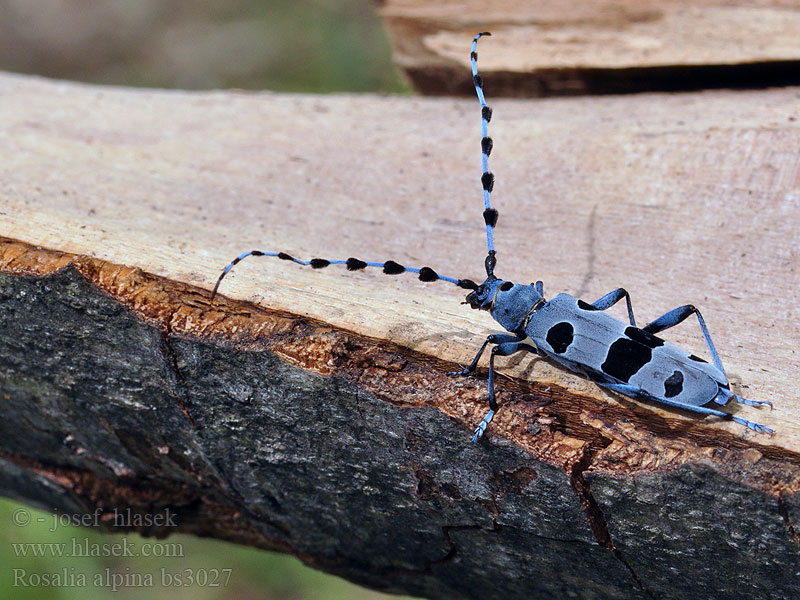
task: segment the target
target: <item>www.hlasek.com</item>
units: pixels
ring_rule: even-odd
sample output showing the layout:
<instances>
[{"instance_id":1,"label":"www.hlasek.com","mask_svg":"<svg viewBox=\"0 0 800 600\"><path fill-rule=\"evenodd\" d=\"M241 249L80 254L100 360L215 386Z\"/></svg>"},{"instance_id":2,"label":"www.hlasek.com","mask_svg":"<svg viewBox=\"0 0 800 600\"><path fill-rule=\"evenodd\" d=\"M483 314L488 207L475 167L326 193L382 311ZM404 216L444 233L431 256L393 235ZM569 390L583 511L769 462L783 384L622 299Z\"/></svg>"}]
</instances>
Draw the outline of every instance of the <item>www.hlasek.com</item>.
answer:
<instances>
[{"instance_id":1,"label":"www.hlasek.com","mask_svg":"<svg viewBox=\"0 0 800 600\"><path fill-rule=\"evenodd\" d=\"M15 556L19 558L28 557L158 557L179 558L184 556L182 543L162 542L145 542L138 544L134 541L124 538L120 541L110 542L95 542L86 537L82 538L74 537L68 542L23 542L10 544Z\"/></svg>"}]
</instances>

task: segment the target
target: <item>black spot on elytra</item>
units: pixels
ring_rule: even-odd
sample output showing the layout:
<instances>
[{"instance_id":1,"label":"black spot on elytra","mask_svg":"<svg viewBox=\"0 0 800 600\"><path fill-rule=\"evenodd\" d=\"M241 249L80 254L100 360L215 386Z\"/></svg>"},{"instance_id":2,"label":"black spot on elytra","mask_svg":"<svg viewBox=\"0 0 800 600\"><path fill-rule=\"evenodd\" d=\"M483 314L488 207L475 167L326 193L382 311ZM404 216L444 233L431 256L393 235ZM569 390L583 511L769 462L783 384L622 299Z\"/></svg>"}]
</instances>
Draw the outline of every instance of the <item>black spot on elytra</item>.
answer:
<instances>
[{"instance_id":1,"label":"black spot on elytra","mask_svg":"<svg viewBox=\"0 0 800 600\"><path fill-rule=\"evenodd\" d=\"M556 354L563 354L571 344L574 338L574 328L569 322L560 322L551 327L547 333L546 340Z\"/></svg>"},{"instance_id":2,"label":"black spot on elytra","mask_svg":"<svg viewBox=\"0 0 800 600\"><path fill-rule=\"evenodd\" d=\"M651 348L655 348L664 345L664 341L652 334L635 327L630 326L625 329L625 335L631 339Z\"/></svg>"},{"instance_id":3,"label":"black spot on elytra","mask_svg":"<svg viewBox=\"0 0 800 600\"><path fill-rule=\"evenodd\" d=\"M498 219L499 214L497 210L493 208L488 208L483 213L483 217L487 226L495 227Z\"/></svg>"},{"instance_id":4,"label":"black spot on elytra","mask_svg":"<svg viewBox=\"0 0 800 600\"><path fill-rule=\"evenodd\" d=\"M619 338L610 345L605 361L601 366L602 372L621 381L626 382L652 359L652 348L627 338Z\"/></svg>"},{"instance_id":5,"label":"black spot on elytra","mask_svg":"<svg viewBox=\"0 0 800 600\"><path fill-rule=\"evenodd\" d=\"M481 145L482 153L488 157L490 155L493 148L493 142L492 138L488 137L483 137L481 141Z\"/></svg>"},{"instance_id":6,"label":"black spot on elytra","mask_svg":"<svg viewBox=\"0 0 800 600\"><path fill-rule=\"evenodd\" d=\"M578 308L588 311L595 311L599 310L599 309L590 304L589 304L584 301L579 299L577 303Z\"/></svg>"},{"instance_id":7,"label":"black spot on elytra","mask_svg":"<svg viewBox=\"0 0 800 600\"><path fill-rule=\"evenodd\" d=\"M683 388L684 377L682 372L676 370L664 381L665 395L666 398L671 398L680 394Z\"/></svg>"},{"instance_id":8,"label":"black spot on elytra","mask_svg":"<svg viewBox=\"0 0 800 600\"><path fill-rule=\"evenodd\" d=\"M707 361L702 358L697 356L693 354L692 354L688 357L692 360L699 362L707 363Z\"/></svg>"},{"instance_id":9,"label":"black spot on elytra","mask_svg":"<svg viewBox=\"0 0 800 600\"><path fill-rule=\"evenodd\" d=\"M432 268L428 267L421 267L419 275L419 279L424 282L430 282L438 280L439 276Z\"/></svg>"},{"instance_id":10,"label":"black spot on elytra","mask_svg":"<svg viewBox=\"0 0 800 600\"><path fill-rule=\"evenodd\" d=\"M489 172L484 172L481 177L481 182L484 190L491 192L493 189L494 181L494 177L493 173Z\"/></svg>"},{"instance_id":11,"label":"black spot on elytra","mask_svg":"<svg viewBox=\"0 0 800 600\"><path fill-rule=\"evenodd\" d=\"M347 258L346 267L348 271L355 271L364 269L367 265L366 262L356 258Z\"/></svg>"},{"instance_id":12,"label":"black spot on elytra","mask_svg":"<svg viewBox=\"0 0 800 600\"><path fill-rule=\"evenodd\" d=\"M385 262L383 267L383 271L385 274L392 275L400 274L405 271L405 267L395 262L390 260Z\"/></svg>"},{"instance_id":13,"label":"black spot on elytra","mask_svg":"<svg viewBox=\"0 0 800 600\"><path fill-rule=\"evenodd\" d=\"M289 260L294 261L295 259L290 255L283 252L279 252L278 254L278 258L284 260Z\"/></svg>"},{"instance_id":14,"label":"black spot on elytra","mask_svg":"<svg viewBox=\"0 0 800 600\"><path fill-rule=\"evenodd\" d=\"M315 269L318 269L326 267L331 263L328 260L319 258L312 258L310 262L310 266Z\"/></svg>"},{"instance_id":15,"label":"black spot on elytra","mask_svg":"<svg viewBox=\"0 0 800 600\"><path fill-rule=\"evenodd\" d=\"M490 122L492 117L492 110L489 106L486 106L482 107L482 119L488 122Z\"/></svg>"},{"instance_id":16,"label":"black spot on elytra","mask_svg":"<svg viewBox=\"0 0 800 600\"><path fill-rule=\"evenodd\" d=\"M514 285L513 282L507 281L500 285L500 290L506 292L504 291L508 291L512 289Z\"/></svg>"}]
</instances>

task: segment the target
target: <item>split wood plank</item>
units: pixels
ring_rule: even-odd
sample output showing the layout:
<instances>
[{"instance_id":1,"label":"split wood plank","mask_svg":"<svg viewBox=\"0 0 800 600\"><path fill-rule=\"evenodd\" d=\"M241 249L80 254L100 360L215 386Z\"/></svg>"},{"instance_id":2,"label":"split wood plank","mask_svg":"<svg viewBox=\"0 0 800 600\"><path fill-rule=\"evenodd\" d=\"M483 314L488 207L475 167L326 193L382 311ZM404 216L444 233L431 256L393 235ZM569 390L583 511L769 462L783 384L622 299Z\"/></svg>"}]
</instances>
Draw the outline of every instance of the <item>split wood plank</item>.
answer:
<instances>
[{"instance_id":1,"label":"split wood plank","mask_svg":"<svg viewBox=\"0 0 800 600\"><path fill-rule=\"evenodd\" d=\"M490 30L498 39L482 42L481 67L491 94L521 97L658 90L682 90L728 87L759 87L800 82L800 48L795 37L800 27L800 5L776 0L754 3L707 0L697 2L686 0L653 1L619 0L584 2L501 0L488 6L483 2L422 2L418 0L388 0L380 10L394 49L394 59L422 94L472 94L466 43L478 31Z\"/></svg>"}]
</instances>

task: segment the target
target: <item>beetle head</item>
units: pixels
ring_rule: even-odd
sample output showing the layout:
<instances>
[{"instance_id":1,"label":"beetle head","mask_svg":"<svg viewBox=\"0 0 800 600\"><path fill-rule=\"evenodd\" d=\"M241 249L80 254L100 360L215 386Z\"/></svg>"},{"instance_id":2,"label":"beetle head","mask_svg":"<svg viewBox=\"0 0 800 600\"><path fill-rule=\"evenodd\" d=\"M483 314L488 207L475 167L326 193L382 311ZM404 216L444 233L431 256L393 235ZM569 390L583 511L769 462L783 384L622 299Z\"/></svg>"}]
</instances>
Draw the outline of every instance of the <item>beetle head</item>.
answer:
<instances>
[{"instance_id":1,"label":"beetle head","mask_svg":"<svg viewBox=\"0 0 800 600\"><path fill-rule=\"evenodd\" d=\"M540 284L523 285L499 279L491 275L474 290L467 295L465 303L469 304L471 308L489 311L494 319L507 330L515 332L523 328L530 313L538 309L544 302L541 290Z\"/></svg>"},{"instance_id":2,"label":"beetle head","mask_svg":"<svg viewBox=\"0 0 800 600\"><path fill-rule=\"evenodd\" d=\"M491 309L498 291L498 286L503 283L492 275L488 277L485 281L467 295L465 303L470 305L470 307L474 309L487 310Z\"/></svg>"}]
</instances>

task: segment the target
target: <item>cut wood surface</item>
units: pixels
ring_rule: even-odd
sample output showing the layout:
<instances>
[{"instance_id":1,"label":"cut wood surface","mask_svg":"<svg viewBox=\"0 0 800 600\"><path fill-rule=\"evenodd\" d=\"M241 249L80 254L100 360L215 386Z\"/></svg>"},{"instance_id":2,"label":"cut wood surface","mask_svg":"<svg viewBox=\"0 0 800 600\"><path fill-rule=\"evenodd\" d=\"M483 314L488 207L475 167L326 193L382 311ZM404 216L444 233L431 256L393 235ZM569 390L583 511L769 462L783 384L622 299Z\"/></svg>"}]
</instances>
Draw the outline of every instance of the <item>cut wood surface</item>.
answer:
<instances>
[{"instance_id":1,"label":"cut wood surface","mask_svg":"<svg viewBox=\"0 0 800 600\"><path fill-rule=\"evenodd\" d=\"M25 344L49 343L56 335L36 333L37 319L48 319L25 300L53 293L88 295L110 315L105 329L151 326L163 333L167 363L185 390L180 410L195 429L191 444L226 440L206 453L215 467L200 478L206 486L217 477L239 490L227 506L251 513L189 530L297 553L304 561L377 587L443 597L509 597L510 589L529 596L578 589L596 575L599 597L634 597L643 590L722 597L745 576L755 579L750 597L769 597L776 588L797 594L796 566L800 443L797 354L800 162L799 89L492 102L499 276L523 283L543 279L547 298L563 290L590 300L624 285L642 323L689 301L701 308L737 393L775 404L775 410L731 406L740 415L776 429L772 438L714 418L705 419L610 395L542 360L513 358L500 363L500 411L477 449L468 440L485 409L485 375L456 381L443 373L469 361L494 325L489 316L460 305L465 293L451 285L335 268L313 270L274 259L248 258L224 280L217 303L207 294L225 264L245 250L282 250L299 257L386 259L480 280L485 247L479 175L479 111L475 100L173 92L102 88L2 74L0 81L0 227L4 297L10 357L2 366L8 414L23 390ZM283 512L294 501L276 492L278 509L236 478L257 467L265 445L298 435L291 418L320 427L309 440L333 439L323 452L307 454L314 446L268 451L270 461L298 453L304 478L327 459L322 478L349 464L345 449L360 451L354 490L331 488L322 508L305 487L307 518L338 506L343 512L326 525L369 510L380 489L411 493L426 516L477 500L491 514L437 522L439 542L413 566L421 551L386 524L381 535L400 536L382 552L369 545L378 517L353 523L347 552L294 527ZM44 457L12 431L3 432L2 461L65 485L91 456L94 476L140 486L151 431L144 430L129 464L65 442ZM519 515L549 527L534 526L541 551L569 554L575 580L553 579L556 568L506 563L525 545L511 522ZM361 477L368 462L384 464L371 445L382 434L416 455L390 473L413 473L414 485ZM275 372L293 369L284 389L289 400L262 416L256 375L236 370L258 367L254 351L270 353L262 362ZM739 526L760 543L731 551L714 568L731 576L675 584L672 569L700 571ZM337 395L314 398L314 386L355 386L355 409L345 417L334 411ZM693 320L663 334L700 356L708 354ZM676 554L659 556L661 539L646 527L668 527L685 524ZM149 399L140 389L119 402L120 415L141 414ZM138 324L120 323L104 303L108 299L130 309ZM497 494L539 494L548 493L510 509ZM451 481L487 478L500 488L447 487ZM169 446L147 466L168 479ZM394 407L407 428L397 430L374 406ZM47 423L57 441L79 434L58 421ZM512 572L502 587L482 580L495 568ZM695 520L661 519L668 502ZM315 417L294 415L305 397L317 403ZM290 382L313 376L314 384L295 397ZM485 535L507 544L484 556ZM203 364L204 352L237 360ZM133 387L139 361L121 378ZM237 439L244 423L256 428L250 437ZM695 527L698 512L709 518L706 529Z\"/></svg>"},{"instance_id":2,"label":"cut wood surface","mask_svg":"<svg viewBox=\"0 0 800 600\"><path fill-rule=\"evenodd\" d=\"M487 6L485 2L425 2L421 0L387 0L380 10L393 44L395 60L421 93L434 94L470 93L469 56L463 41L479 31L488 30L500 39L481 43L492 50L481 52L481 69L494 95L528 96L636 91L659 89L700 89L712 87L752 87L800 82L800 47L795 38L800 26L800 8L796 3L777 0L753 3L718 0L673 0L663 1L613 0L586 2L503 0Z\"/></svg>"},{"instance_id":3,"label":"cut wood surface","mask_svg":"<svg viewBox=\"0 0 800 600\"><path fill-rule=\"evenodd\" d=\"M224 266L245 249L284 250L300 257L390 259L413 266L429 265L442 274L480 279L485 248L481 211L478 107L470 101L219 93L198 94L106 89L9 76L3 78L2 234L6 237L74 254L84 254L210 289ZM627 287L642 321L690 301L701 308L730 373L744 395L776 404L773 413L743 407L740 414L767 422L779 432L773 437L750 435L756 442L800 450L799 428L792 414L798 407L797 341L800 312L793 298L798 288L798 168L800 164L797 89L782 91L495 103L493 168L497 178L495 200L501 216L496 233L500 276L516 281L543 280L548 298L562 290L591 300L618 286ZM469 361L485 335L498 328L488 315L459 305L465 293L453 286L332 268L316 272L273 259L249 259L238 266L221 286L221 294L299 314L461 364ZM556 381L604 399L594 386L538 360L529 378ZM664 335L699 354L707 354L698 329L690 321ZM745 433L735 423L715 423L697 428ZM698 419L652 408L669 419Z\"/></svg>"}]
</instances>

